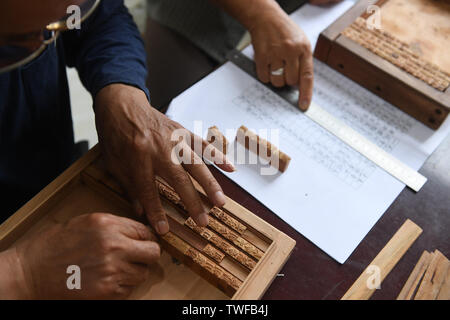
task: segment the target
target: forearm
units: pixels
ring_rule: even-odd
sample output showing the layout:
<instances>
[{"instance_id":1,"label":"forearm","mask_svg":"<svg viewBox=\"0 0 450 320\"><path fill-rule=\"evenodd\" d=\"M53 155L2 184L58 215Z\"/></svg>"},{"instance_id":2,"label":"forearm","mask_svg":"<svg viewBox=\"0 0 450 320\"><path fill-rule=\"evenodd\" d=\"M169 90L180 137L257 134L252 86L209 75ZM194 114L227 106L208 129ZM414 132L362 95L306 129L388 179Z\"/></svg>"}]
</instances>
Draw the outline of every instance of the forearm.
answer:
<instances>
[{"instance_id":1,"label":"forearm","mask_svg":"<svg viewBox=\"0 0 450 320\"><path fill-rule=\"evenodd\" d=\"M262 18L282 15L286 15L282 8L278 4L275 0L248 0L244 1L240 0L209 0L213 3L220 7L237 20L245 27L250 30L254 27L255 23Z\"/></svg>"},{"instance_id":2,"label":"forearm","mask_svg":"<svg viewBox=\"0 0 450 320\"><path fill-rule=\"evenodd\" d=\"M86 88L94 97L101 88L113 83L122 83L137 87L144 91L148 95L146 84L147 73L146 64L146 54L144 45L138 30L122 0L102 1L94 14L81 27L81 31L67 31L62 36L64 42L67 65L77 67L80 78Z\"/></svg>"},{"instance_id":3,"label":"forearm","mask_svg":"<svg viewBox=\"0 0 450 320\"><path fill-rule=\"evenodd\" d=\"M28 293L28 289L24 280L25 278L23 270L16 251L14 248L1 252L0 253L0 300L9 299L26 299L30 298Z\"/></svg>"}]
</instances>

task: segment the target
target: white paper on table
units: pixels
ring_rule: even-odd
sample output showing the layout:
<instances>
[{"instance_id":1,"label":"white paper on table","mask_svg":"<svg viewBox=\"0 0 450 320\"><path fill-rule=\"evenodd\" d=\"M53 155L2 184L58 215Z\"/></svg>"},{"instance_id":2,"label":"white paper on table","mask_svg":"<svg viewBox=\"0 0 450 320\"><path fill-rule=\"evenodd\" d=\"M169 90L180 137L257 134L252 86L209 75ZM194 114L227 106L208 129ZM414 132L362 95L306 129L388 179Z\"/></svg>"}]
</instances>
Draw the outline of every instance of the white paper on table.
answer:
<instances>
[{"instance_id":1,"label":"white paper on table","mask_svg":"<svg viewBox=\"0 0 450 320\"><path fill-rule=\"evenodd\" d=\"M224 133L228 128L234 133L242 124L256 132L261 129L280 129L279 148L293 158L286 173L271 176L259 175L259 165L237 165L237 172L226 175L246 190L276 214L341 264L346 260L402 190L404 185L308 118L302 113L233 64L227 63L172 101L168 115L190 130L194 130L194 121L203 120L202 133L205 138L209 127L215 125ZM450 119L446 120L438 131L433 131L401 111L320 62L315 60L315 77L314 102L417 171L428 157L450 131ZM232 134L227 137L231 142L235 139ZM268 140L272 140L269 131Z\"/></svg>"}]
</instances>

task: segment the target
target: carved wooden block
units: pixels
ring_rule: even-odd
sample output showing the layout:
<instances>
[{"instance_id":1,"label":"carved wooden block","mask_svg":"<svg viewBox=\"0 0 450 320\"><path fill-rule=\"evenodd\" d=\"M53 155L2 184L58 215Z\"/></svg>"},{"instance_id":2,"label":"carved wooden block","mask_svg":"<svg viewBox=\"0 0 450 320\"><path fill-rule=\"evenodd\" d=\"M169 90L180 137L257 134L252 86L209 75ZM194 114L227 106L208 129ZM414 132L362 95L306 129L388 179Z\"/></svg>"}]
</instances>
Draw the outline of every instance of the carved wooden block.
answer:
<instances>
[{"instance_id":1,"label":"carved wooden block","mask_svg":"<svg viewBox=\"0 0 450 320\"><path fill-rule=\"evenodd\" d=\"M226 214L223 210L217 207L212 207L209 213L217 218L225 224L240 234L244 233L244 232L247 228L246 226L230 216L230 215Z\"/></svg>"},{"instance_id":2,"label":"carved wooden block","mask_svg":"<svg viewBox=\"0 0 450 320\"><path fill-rule=\"evenodd\" d=\"M245 148L256 154L260 157L270 162L270 165L276 168L281 172L285 172L289 165L291 158L268 141L259 137L259 136L244 126L241 126L237 132L236 139L238 143L243 144Z\"/></svg>"},{"instance_id":3,"label":"carved wooden block","mask_svg":"<svg viewBox=\"0 0 450 320\"><path fill-rule=\"evenodd\" d=\"M210 216L208 227L215 231L224 238L232 242L236 246L253 257L258 260L263 256L264 252L242 237L237 233L215 218ZM165 198L181 208L185 209L178 194L170 187L161 182L157 182L158 189ZM239 230L244 230L247 228L242 224L237 221L237 220L230 217L222 210L219 211L217 207L212 209L213 214L221 217L229 223L236 227ZM254 264L251 262L246 260L245 259L247 268L248 267ZM188 220L193 223L193 220ZM214 239L218 242L220 240Z\"/></svg>"},{"instance_id":4,"label":"carved wooden block","mask_svg":"<svg viewBox=\"0 0 450 320\"><path fill-rule=\"evenodd\" d=\"M249 269L253 269L257 262L238 249L211 230L207 228L197 226L191 217L185 221L185 225L220 249L224 252L243 265Z\"/></svg>"},{"instance_id":5,"label":"carved wooden block","mask_svg":"<svg viewBox=\"0 0 450 320\"><path fill-rule=\"evenodd\" d=\"M225 154L227 154L229 144L226 138L219 130L216 126L213 126L208 129L207 141L211 144L217 149L224 153Z\"/></svg>"},{"instance_id":6,"label":"carved wooden block","mask_svg":"<svg viewBox=\"0 0 450 320\"><path fill-rule=\"evenodd\" d=\"M183 254L186 258L190 259L193 267L201 269L201 272L207 272L212 279L217 279L220 286L227 292L232 294L239 288L242 283L239 279L221 267L191 246L183 240L170 232L161 237L166 241L168 246Z\"/></svg>"},{"instance_id":7,"label":"carved wooden block","mask_svg":"<svg viewBox=\"0 0 450 320\"><path fill-rule=\"evenodd\" d=\"M208 244L203 248L203 252L205 253L216 261L220 263L224 258L225 256L225 254L211 245L209 244Z\"/></svg>"},{"instance_id":8,"label":"carved wooden block","mask_svg":"<svg viewBox=\"0 0 450 320\"><path fill-rule=\"evenodd\" d=\"M249 254L258 260L261 259L264 253L254 245L226 226L210 216L208 228L209 227L225 238L231 241L235 245L245 252Z\"/></svg>"},{"instance_id":9,"label":"carved wooden block","mask_svg":"<svg viewBox=\"0 0 450 320\"><path fill-rule=\"evenodd\" d=\"M321 33L314 50L314 56L331 67L433 129L437 129L443 123L450 112L450 57L448 50L450 43L449 31L450 25L450 1L398 0L359 0L356 4L340 17ZM368 14L367 9L375 4L379 9ZM381 17L379 26L372 23L377 17Z\"/></svg>"},{"instance_id":10,"label":"carved wooden block","mask_svg":"<svg viewBox=\"0 0 450 320\"><path fill-rule=\"evenodd\" d=\"M413 52L408 44L398 39L390 33L376 29L368 29L366 25L366 19L359 17L341 33L384 59L388 61L431 86L443 92L450 86L450 75L443 71L438 66L423 59Z\"/></svg>"}]
</instances>

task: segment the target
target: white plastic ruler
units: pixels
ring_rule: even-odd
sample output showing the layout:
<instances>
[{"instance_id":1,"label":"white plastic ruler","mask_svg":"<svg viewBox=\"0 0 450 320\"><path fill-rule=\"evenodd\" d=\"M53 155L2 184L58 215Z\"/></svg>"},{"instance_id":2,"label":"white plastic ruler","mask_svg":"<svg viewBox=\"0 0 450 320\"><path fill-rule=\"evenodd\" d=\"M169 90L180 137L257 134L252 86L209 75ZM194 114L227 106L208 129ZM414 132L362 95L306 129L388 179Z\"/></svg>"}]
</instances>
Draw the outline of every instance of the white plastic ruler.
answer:
<instances>
[{"instance_id":1,"label":"white plastic ruler","mask_svg":"<svg viewBox=\"0 0 450 320\"><path fill-rule=\"evenodd\" d=\"M326 111L316 104L312 103L305 115L345 143L391 175L415 191L418 192L428 179L390 154ZM235 64L256 79L255 63L238 51L235 51L229 55L229 59ZM297 105L297 101L291 101L294 96L291 88L282 88L280 89L269 86L271 90L287 101L295 106Z\"/></svg>"}]
</instances>

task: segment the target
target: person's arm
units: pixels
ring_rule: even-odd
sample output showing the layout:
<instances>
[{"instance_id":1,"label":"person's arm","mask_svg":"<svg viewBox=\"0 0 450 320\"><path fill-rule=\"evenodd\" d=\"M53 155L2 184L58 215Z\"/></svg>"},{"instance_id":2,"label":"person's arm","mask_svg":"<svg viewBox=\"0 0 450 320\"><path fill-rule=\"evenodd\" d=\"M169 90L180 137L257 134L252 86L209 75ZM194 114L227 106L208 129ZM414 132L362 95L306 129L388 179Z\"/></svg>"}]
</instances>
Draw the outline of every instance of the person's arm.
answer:
<instances>
[{"instance_id":1,"label":"person's arm","mask_svg":"<svg viewBox=\"0 0 450 320\"><path fill-rule=\"evenodd\" d=\"M281 8L275 0L209 0L222 8L249 30L255 52L255 60L259 79L265 83L271 82L275 86L280 87L286 85L298 85L300 93L299 106L301 110L306 111L311 102L313 91L313 62L310 42L303 32L289 17ZM313 4L324 5L341 1L339 0L309 0ZM272 74L273 71L279 70L283 67L283 72Z\"/></svg>"},{"instance_id":2,"label":"person's arm","mask_svg":"<svg viewBox=\"0 0 450 320\"><path fill-rule=\"evenodd\" d=\"M246 1L236 0L211 0L240 22L250 33L255 53L255 60L258 77L264 83L270 82L277 87L288 85L294 86L298 85L300 93L299 106L301 110L306 111L311 102L313 90L313 62L310 42L301 29L292 21L275 0L250 0ZM281 72L273 74L277 70Z\"/></svg>"},{"instance_id":3,"label":"person's arm","mask_svg":"<svg viewBox=\"0 0 450 320\"><path fill-rule=\"evenodd\" d=\"M83 84L94 98L100 90L109 84L120 83L125 84L139 88L148 95L146 84L147 71L146 66L146 54L143 42L136 26L122 0L109 0L101 2L96 10L81 26L80 30L71 30L62 34L66 57L67 66L76 67Z\"/></svg>"},{"instance_id":4,"label":"person's arm","mask_svg":"<svg viewBox=\"0 0 450 320\"><path fill-rule=\"evenodd\" d=\"M199 226L206 226L208 222L208 211L204 206L190 179L189 174L197 180L207 193L212 203L218 206L224 205L225 199L222 189L202 160L200 156L192 150L191 141L199 139L186 130L186 149L184 154L195 163L179 163L173 159L173 152L178 142L171 139L174 133L183 129L179 124L169 119L150 105L148 91L145 87L146 71L146 53L137 28L122 1L116 0L108 0L101 3L98 11L83 24L80 31L70 31L64 38L69 65L76 66L83 84L93 93L97 129L100 146L109 169L125 188L137 214L145 214L153 227L159 234L165 234L170 230L154 179L156 174L168 181L180 195L188 211ZM233 167L226 161L223 154L216 152L219 167L227 171L233 171Z\"/></svg>"},{"instance_id":5,"label":"person's arm","mask_svg":"<svg viewBox=\"0 0 450 320\"><path fill-rule=\"evenodd\" d=\"M22 266L15 247L4 251L0 253L0 300L13 299L26 299L30 298L23 271Z\"/></svg>"}]
</instances>

